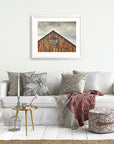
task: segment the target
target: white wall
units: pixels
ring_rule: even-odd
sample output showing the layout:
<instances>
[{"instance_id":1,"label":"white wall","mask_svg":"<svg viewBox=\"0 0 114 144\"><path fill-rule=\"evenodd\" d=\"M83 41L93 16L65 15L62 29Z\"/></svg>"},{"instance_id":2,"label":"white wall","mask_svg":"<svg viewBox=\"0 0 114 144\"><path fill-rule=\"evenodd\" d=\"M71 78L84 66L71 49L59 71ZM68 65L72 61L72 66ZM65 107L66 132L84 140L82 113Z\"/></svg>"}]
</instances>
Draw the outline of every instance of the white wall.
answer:
<instances>
[{"instance_id":1,"label":"white wall","mask_svg":"<svg viewBox=\"0 0 114 144\"><path fill-rule=\"evenodd\" d=\"M59 71L63 70L65 71L74 69L83 70L87 70L91 71L93 70L110 71L114 71L114 12L114 0L0 0L0 80L8 78L6 71L29 71L33 70L40 71L54 71L59 70ZM36 16L47 15L45 16L54 15L77 15L82 16L82 46L84 50L84 59L82 60L73 59L73 60L66 59L58 60L38 60L31 59L30 54L31 50L31 21L30 17L33 15Z\"/></svg>"}]
</instances>

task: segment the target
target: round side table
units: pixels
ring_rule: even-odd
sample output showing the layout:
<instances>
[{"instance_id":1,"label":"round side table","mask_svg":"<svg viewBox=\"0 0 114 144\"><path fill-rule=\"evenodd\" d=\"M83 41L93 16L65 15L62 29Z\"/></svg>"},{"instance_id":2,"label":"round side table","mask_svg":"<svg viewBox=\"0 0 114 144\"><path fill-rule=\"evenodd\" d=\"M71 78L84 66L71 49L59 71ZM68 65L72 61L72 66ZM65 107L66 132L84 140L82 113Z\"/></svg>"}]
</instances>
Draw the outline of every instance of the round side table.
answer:
<instances>
[{"instance_id":1,"label":"round side table","mask_svg":"<svg viewBox=\"0 0 114 144\"><path fill-rule=\"evenodd\" d=\"M25 116L26 130L26 137L27 135L27 111L30 111L32 123L33 130L34 130L34 126L33 117L32 111L38 108L36 107L38 106L30 105L32 106L28 105L27 104L26 108L18 108L15 106L11 108L14 110L16 110L16 116L14 128L14 132L15 132L17 119L18 115L18 112L21 111L25 111Z\"/></svg>"}]
</instances>

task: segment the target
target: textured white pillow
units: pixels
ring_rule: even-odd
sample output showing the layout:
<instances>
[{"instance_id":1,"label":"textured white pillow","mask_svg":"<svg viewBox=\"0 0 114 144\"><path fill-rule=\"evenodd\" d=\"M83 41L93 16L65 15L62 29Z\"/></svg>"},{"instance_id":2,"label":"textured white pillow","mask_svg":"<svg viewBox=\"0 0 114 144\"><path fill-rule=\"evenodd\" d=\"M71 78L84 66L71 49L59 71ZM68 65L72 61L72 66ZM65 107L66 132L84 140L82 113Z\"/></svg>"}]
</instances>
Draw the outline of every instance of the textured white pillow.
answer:
<instances>
[{"instance_id":1,"label":"textured white pillow","mask_svg":"<svg viewBox=\"0 0 114 144\"><path fill-rule=\"evenodd\" d=\"M99 87L101 92L103 93L112 94L113 93L113 89L114 77L114 73L110 72L100 72L99 83Z\"/></svg>"},{"instance_id":2,"label":"textured white pillow","mask_svg":"<svg viewBox=\"0 0 114 144\"><path fill-rule=\"evenodd\" d=\"M78 71L74 70L73 73L74 74L79 74L88 73L88 74L85 85L84 91L91 90L99 90L99 72L86 72Z\"/></svg>"},{"instance_id":3,"label":"textured white pillow","mask_svg":"<svg viewBox=\"0 0 114 144\"><path fill-rule=\"evenodd\" d=\"M59 94L59 90L61 85L61 79L62 81L61 74L63 72L48 72L47 75L47 79L49 91L50 95L58 95Z\"/></svg>"}]
</instances>

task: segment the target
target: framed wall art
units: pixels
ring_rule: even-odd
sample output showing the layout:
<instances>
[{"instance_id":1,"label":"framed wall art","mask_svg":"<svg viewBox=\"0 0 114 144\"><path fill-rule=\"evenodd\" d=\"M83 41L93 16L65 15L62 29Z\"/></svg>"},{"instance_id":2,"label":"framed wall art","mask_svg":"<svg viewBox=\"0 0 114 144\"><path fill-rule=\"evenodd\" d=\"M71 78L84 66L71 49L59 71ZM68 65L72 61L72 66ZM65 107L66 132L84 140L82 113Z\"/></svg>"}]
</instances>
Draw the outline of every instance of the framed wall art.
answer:
<instances>
[{"instance_id":1,"label":"framed wall art","mask_svg":"<svg viewBox=\"0 0 114 144\"><path fill-rule=\"evenodd\" d=\"M81 27L80 25L81 21L81 17L32 17L32 58L80 58L81 56L81 49L80 45L81 37Z\"/></svg>"}]
</instances>

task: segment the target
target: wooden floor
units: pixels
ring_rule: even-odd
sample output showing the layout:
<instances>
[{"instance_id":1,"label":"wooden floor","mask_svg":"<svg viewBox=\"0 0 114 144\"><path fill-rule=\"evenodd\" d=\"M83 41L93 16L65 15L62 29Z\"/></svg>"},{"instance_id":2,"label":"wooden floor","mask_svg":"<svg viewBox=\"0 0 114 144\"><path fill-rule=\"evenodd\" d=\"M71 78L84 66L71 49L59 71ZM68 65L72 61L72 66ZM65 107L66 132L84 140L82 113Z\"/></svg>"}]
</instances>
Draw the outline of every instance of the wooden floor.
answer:
<instances>
[{"instance_id":1,"label":"wooden floor","mask_svg":"<svg viewBox=\"0 0 114 144\"><path fill-rule=\"evenodd\" d=\"M14 140L18 139L23 140L31 140L29 139L36 140L42 139L57 140L62 140L66 139L71 140L93 140L110 139L114 139L114 133L106 134L98 134L92 133L88 131L88 126L86 125L82 127L77 130L73 130L66 128L64 128L56 126L35 126L35 130L33 131L31 126L28 126L28 136L25 135L25 128L26 127L22 126L20 131L14 132L8 131L8 127L0 126L0 140Z\"/></svg>"}]
</instances>

